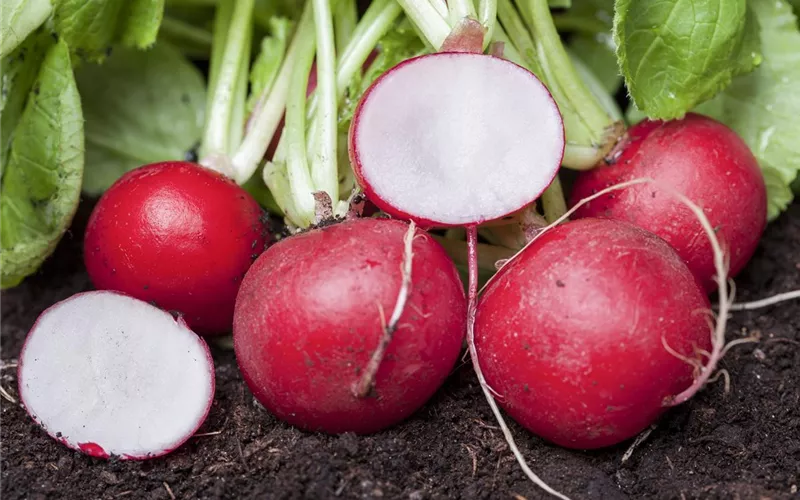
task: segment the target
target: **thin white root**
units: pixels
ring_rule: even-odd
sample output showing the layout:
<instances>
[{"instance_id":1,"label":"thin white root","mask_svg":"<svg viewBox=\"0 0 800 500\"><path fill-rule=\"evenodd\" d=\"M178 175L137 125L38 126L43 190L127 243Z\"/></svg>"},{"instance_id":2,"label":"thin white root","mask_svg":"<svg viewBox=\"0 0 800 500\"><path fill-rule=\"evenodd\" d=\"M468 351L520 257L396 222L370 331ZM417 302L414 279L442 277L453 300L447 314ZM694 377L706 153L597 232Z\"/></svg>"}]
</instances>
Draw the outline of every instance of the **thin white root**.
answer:
<instances>
[{"instance_id":1,"label":"thin white root","mask_svg":"<svg viewBox=\"0 0 800 500\"><path fill-rule=\"evenodd\" d=\"M413 243L416 232L416 224L412 220L404 239L404 247L403 260L401 264L402 281L396 302L388 324L386 324L382 306L379 303L379 311L383 333L378 345L367 365L362 376L353 388L354 395L359 398L365 398L371 393L374 387L377 372L395 332L398 327L398 323L406 305L412 286L411 278L413 255Z\"/></svg>"},{"instance_id":2,"label":"thin white root","mask_svg":"<svg viewBox=\"0 0 800 500\"><path fill-rule=\"evenodd\" d=\"M13 404L18 404L18 400L11 395L5 388L0 385L0 396L8 401Z\"/></svg>"},{"instance_id":3,"label":"thin white root","mask_svg":"<svg viewBox=\"0 0 800 500\"><path fill-rule=\"evenodd\" d=\"M631 458L636 448L640 446L650 435L657 426L656 424L653 424L637 436L631 445L626 451L623 455L621 459L621 463L624 463Z\"/></svg>"},{"instance_id":4,"label":"thin white root","mask_svg":"<svg viewBox=\"0 0 800 500\"><path fill-rule=\"evenodd\" d=\"M478 277L477 254L477 227L473 226L467 228L468 249L469 257L469 295L467 329L467 343L474 370L482 390L487 400L509 446L517 461L525 474L532 482L551 495L562 500L571 500L549 486L531 470L521 452L517 446L510 430L506 423L492 394L494 392L487 383L481 369L474 340L475 336L474 332L477 304L477 281Z\"/></svg>"},{"instance_id":5,"label":"thin white root","mask_svg":"<svg viewBox=\"0 0 800 500\"><path fill-rule=\"evenodd\" d=\"M18 366L18 360L14 359L12 359L8 361L4 361L0 360L0 370L4 370L8 369L17 368Z\"/></svg>"},{"instance_id":6,"label":"thin white root","mask_svg":"<svg viewBox=\"0 0 800 500\"><path fill-rule=\"evenodd\" d=\"M795 291L786 292L762 299L754 301L735 304L730 306L730 311L738 311L753 310L770 306L783 302L800 298L800 290L793 290Z\"/></svg>"}]
</instances>

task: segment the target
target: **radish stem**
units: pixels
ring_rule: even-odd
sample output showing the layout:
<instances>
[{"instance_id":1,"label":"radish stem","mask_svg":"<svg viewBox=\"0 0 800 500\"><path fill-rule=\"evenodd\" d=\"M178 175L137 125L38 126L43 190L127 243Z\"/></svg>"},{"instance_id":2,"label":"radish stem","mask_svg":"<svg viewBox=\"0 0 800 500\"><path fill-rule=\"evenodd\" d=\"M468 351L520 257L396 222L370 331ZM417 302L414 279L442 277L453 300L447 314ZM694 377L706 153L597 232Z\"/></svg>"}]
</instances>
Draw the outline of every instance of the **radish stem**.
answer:
<instances>
[{"instance_id":1,"label":"radish stem","mask_svg":"<svg viewBox=\"0 0 800 500\"><path fill-rule=\"evenodd\" d=\"M442 18L446 19L448 15L447 4L445 0L430 0L430 2L434 8L440 15Z\"/></svg>"},{"instance_id":2,"label":"radish stem","mask_svg":"<svg viewBox=\"0 0 800 500\"><path fill-rule=\"evenodd\" d=\"M336 44L336 53L342 53L354 35L358 20L357 6L355 0L338 0L333 15L334 29Z\"/></svg>"},{"instance_id":3,"label":"radish stem","mask_svg":"<svg viewBox=\"0 0 800 500\"><path fill-rule=\"evenodd\" d=\"M215 27L215 37L217 42L225 34L224 52L216 60L221 61L218 74L214 77L208 112L209 117L201 146L201 164L230 176L231 170L227 157L231 151L233 118L239 113L234 110L238 106L244 106L244 102L238 103L236 98L244 97L239 88L243 74L246 82L247 66L249 62L254 0L239 0L235 5L226 32L223 32L221 27ZM226 13L220 9L217 14L223 17Z\"/></svg>"},{"instance_id":4,"label":"radish stem","mask_svg":"<svg viewBox=\"0 0 800 500\"><path fill-rule=\"evenodd\" d=\"M306 91L310 70L314 59L315 37L312 33L299 41L298 58L291 72L287 103L284 134L286 140L287 168L288 179L293 199L297 212L293 222L301 227L306 227L314 221L315 211L314 190L306 154Z\"/></svg>"},{"instance_id":5,"label":"radish stem","mask_svg":"<svg viewBox=\"0 0 800 500\"><path fill-rule=\"evenodd\" d=\"M425 0L397 0L407 15L422 33L427 42L431 45L434 50L438 50L444 41L450 33L451 28L446 19L442 17L433 5Z\"/></svg>"},{"instance_id":6,"label":"radish stem","mask_svg":"<svg viewBox=\"0 0 800 500\"><path fill-rule=\"evenodd\" d=\"M546 0L517 0L523 18L530 30L531 37L536 48L536 58L541 67L542 77L560 108L564 118L567 137L567 146L563 163L567 167L577 169L586 169L593 168L615 144L620 132L614 126L614 121L597 101L578 74L567 53L556 29ZM515 38L515 34L509 31L512 40L525 55L525 51L518 44L526 45L526 40Z\"/></svg>"},{"instance_id":7,"label":"radish stem","mask_svg":"<svg viewBox=\"0 0 800 500\"><path fill-rule=\"evenodd\" d=\"M511 45L516 48L522 60L514 61L508 57L508 49L506 49L506 58L522 65L535 74L542 80L545 76L538 59L536 48L530 34L527 30L524 23L517 10L510 0L498 0L498 18L506 31L504 34L509 38L505 41L507 45Z\"/></svg>"},{"instance_id":8,"label":"radish stem","mask_svg":"<svg viewBox=\"0 0 800 500\"><path fill-rule=\"evenodd\" d=\"M448 19L450 26L456 26L464 17L476 18L477 14L472 0L448 0Z\"/></svg>"},{"instance_id":9,"label":"radish stem","mask_svg":"<svg viewBox=\"0 0 800 500\"><path fill-rule=\"evenodd\" d=\"M329 0L313 0L313 5L317 45L316 59L317 65L317 93L319 106L313 121L318 124L314 134L316 147L310 156L312 182L316 191L325 191L333 202L339 202L339 193L337 159L337 109L336 60L333 22Z\"/></svg>"},{"instance_id":10,"label":"radish stem","mask_svg":"<svg viewBox=\"0 0 800 500\"><path fill-rule=\"evenodd\" d=\"M497 0L480 0L478 10L478 21L485 27L486 33L484 40L484 50L493 38L496 23L497 9Z\"/></svg>"},{"instance_id":11,"label":"radish stem","mask_svg":"<svg viewBox=\"0 0 800 500\"><path fill-rule=\"evenodd\" d=\"M549 224L561 217L567 211L567 207L559 177L557 174L548 188L543 193L541 198L545 219Z\"/></svg>"},{"instance_id":12,"label":"radish stem","mask_svg":"<svg viewBox=\"0 0 800 500\"><path fill-rule=\"evenodd\" d=\"M235 153L231 161L236 181L241 184L245 182L253 175L267 150L269 143L276 131L284 112L291 83L292 69L300 58L302 49L307 47L306 40L310 37L313 41L314 29L311 8L308 4L304 9L278 74L270 89L266 89L260 98L254 114L251 118L247 134Z\"/></svg>"}]
</instances>

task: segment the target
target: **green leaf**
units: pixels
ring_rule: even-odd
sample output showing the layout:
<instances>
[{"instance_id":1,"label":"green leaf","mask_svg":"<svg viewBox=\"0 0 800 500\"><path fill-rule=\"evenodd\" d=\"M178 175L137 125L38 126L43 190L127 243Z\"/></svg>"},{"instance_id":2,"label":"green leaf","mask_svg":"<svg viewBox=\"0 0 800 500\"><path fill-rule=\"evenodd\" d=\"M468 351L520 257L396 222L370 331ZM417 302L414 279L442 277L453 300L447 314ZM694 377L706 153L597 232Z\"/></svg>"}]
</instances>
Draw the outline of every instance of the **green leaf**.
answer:
<instances>
[{"instance_id":1,"label":"green leaf","mask_svg":"<svg viewBox=\"0 0 800 500\"><path fill-rule=\"evenodd\" d=\"M271 36L267 36L262 39L260 51L251 68L250 75L250 94L247 101L246 108L248 113L253 110L263 90L271 87L279 71L285 55L292 30L293 24L289 19L276 17L271 20Z\"/></svg>"},{"instance_id":2,"label":"green leaf","mask_svg":"<svg viewBox=\"0 0 800 500\"><path fill-rule=\"evenodd\" d=\"M742 137L758 159L767 180L769 203L769 218L773 219L786 208L791 200L791 191L787 188L797 177L800 170L800 80L800 32L790 6L783 0L750 0L749 4L758 20L763 61L759 68L750 74L735 78L728 89L711 101L699 107L697 111L713 117L728 125Z\"/></svg>"},{"instance_id":3,"label":"green leaf","mask_svg":"<svg viewBox=\"0 0 800 500\"><path fill-rule=\"evenodd\" d=\"M14 131L21 116L30 91L37 76L42 62L48 49L54 42L53 38L42 29L27 38L14 52L0 62L0 72L2 76L0 98L0 173L7 162Z\"/></svg>"},{"instance_id":4,"label":"green leaf","mask_svg":"<svg viewBox=\"0 0 800 500\"><path fill-rule=\"evenodd\" d=\"M165 0L129 0L124 3L123 11L120 17L120 40L123 45L142 49L147 48L154 44L156 39L163 16Z\"/></svg>"},{"instance_id":5,"label":"green leaf","mask_svg":"<svg viewBox=\"0 0 800 500\"><path fill-rule=\"evenodd\" d=\"M197 146L201 137L205 110L205 91L202 75L177 50L163 43L159 43L147 51L119 48L102 65L90 64L82 66L76 74L86 120L86 155L87 163L83 188L88 195L98 195L104 191L124 173L144 164L168 160L184 160L189 151Z\"/></svg>"},{"instance_id":6,"label":"green leaf","mask_svg":"<svg viewBox=\"0 0 800 500\"><path fill-rule=\"evenodd\" d=\"M49 0L3 0L0 4L0 57L4 57L17 47L32 32L44 23L52 11L52 6Z\"/></svg>"},{"instance_id":7,"label":"green leaf","mask_svg":"<svg viewBox=\"0 0 800 500\"><path fill-rule=\"evenodd\" d=\"M666 119L679 118L695 106L711 98L729 85L733 76L751 71L760 61L757 26L745 0L657 0L651 1L617 0L614 24L614 34L620 66L633 101L648 117Z\"/></svg>"},{"instance_id":8,"label":"green leaf","mask_svg":"<svg viewBox=\"0 0 800 500\"><path fill-rule=\"evenodd\" d=\"M89 61L99 62L103 60L114 44L121 43L126 46L144 49L155 43L164 10L164 0L58 0L54 14L55 31L64 38L74 53Z\"/></svg>"},{"instance_id":9,"label":"green leaf","mask_svg":"<svg viewBox=\"0 0 800 500\"><path fill-rule=\"evenodd\" d=\"M78 92L73 76L68 47L62 39L48 50L15 131L8 164L3 173L0 207L0 237L2 244L0 285L4 288L14 286L36 270L51 253L71 222L79 201L84 160L83 139L83 120Z\"/></svg>"}]
</instances>

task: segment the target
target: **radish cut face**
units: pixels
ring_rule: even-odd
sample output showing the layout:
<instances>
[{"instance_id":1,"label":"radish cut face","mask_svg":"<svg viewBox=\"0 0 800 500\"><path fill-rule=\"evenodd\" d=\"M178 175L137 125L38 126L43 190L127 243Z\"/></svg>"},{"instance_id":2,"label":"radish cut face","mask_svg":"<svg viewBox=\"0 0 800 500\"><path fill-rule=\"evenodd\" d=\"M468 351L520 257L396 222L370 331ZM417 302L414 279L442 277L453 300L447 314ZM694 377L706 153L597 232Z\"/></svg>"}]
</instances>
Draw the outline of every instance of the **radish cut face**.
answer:
<instances>
[{"instance_id":1,"label":"radish cut face","mask_svg":"<svg viewBox=\"0 0 800 500\"><path fill-rule=\"evenodd\" d=\"M564 148L564 129L560 112L546 87L529 71L504 59L472 53L438 53L407 60L385 73L367 91L359 104L350 132L350 156L358 180L368 197L384 211L398 217L414 219L422 225L450 226L474 224L502 217L518 210L538 198L551 182L560 166Z\"/></svg>"},{"instance_id":2,"label":"radish cut face","mask_svg":"<svg viewBox=\"0 0 800 500\"><path fill-rule=\"evenodd\" d=\"M28 335L19 360L19 388L21 399L31 417L53 437L69 447L97 457L115 456L122 459L143 459L164 455L181 445L198 429L208 414L214 394L214 369L208 346L181 321L177 321L168 313L137 299L113 292L98 291L79 294L54 305L40 316Z\"/></svg>"}]
</instances>

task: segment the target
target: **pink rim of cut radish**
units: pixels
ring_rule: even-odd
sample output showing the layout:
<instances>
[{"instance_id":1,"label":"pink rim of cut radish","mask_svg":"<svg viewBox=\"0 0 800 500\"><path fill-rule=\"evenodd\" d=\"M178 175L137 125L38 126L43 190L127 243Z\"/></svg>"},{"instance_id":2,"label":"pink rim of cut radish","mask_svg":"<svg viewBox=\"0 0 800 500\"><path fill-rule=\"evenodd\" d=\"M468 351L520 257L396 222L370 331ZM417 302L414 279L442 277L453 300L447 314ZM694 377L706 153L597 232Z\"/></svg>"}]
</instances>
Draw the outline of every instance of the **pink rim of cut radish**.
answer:
<instances>
[{"instance_id":1,"label":"pink rim of cut radish","mask_svg":"<svg viewBox=\"0 0 800 500\"><path fill-rule=\"evenodd\" d=\"M519 210L537 199L554 179L563 156L565 143L563 122L558 108L546 87L530 71L506 60L482 54L443 52L413 58L399 64L377 79L359 102L351 128L349 150L356 177L367 195L380 209L396 217L413 220L425 227L465 226L498 219Z\"/></svg>"},{"instance_id":2,"label":"pink rim of cut radish","mask_svg":"<svg viewBox=\"0 0 800 500\"><path fill-rule=\"evenodd\" d=\"M27 412L50 436L69 447L95 457L140 460L161 456L176 449L191 437L207 418L213 399L215 382L213 361L206 343L189 329L183 321L145 302L116 292L94 291L75 295L54 305L41 314L28 334L19 359L18 377L20 398Z\"/></svg>"}]
</instances>

